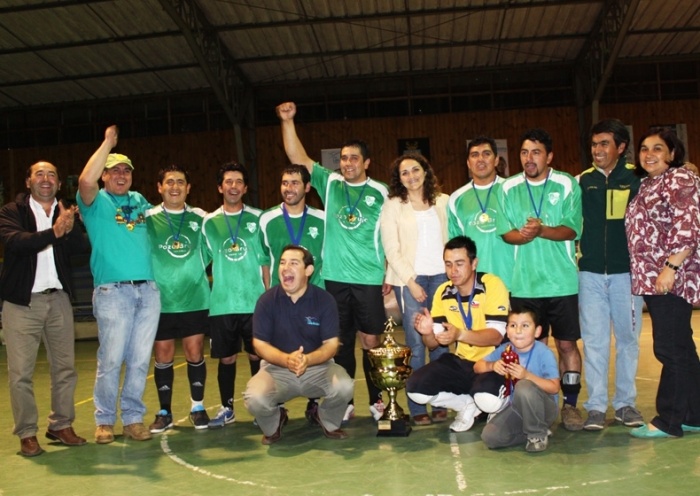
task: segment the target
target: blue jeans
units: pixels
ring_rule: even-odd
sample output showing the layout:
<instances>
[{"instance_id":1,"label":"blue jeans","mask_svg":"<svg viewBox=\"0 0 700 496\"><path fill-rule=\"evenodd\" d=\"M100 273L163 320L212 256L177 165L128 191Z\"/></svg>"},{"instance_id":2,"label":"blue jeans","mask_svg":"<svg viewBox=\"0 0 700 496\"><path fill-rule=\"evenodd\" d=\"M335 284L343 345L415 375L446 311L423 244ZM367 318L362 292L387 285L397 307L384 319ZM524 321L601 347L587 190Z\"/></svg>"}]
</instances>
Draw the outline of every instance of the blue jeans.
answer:
<instances>
[{"instance_id":1,"label":"blue jeans","mask_svg":"<svg viewBox=\"0 0 700 496\"><path fill-rule=\"evenodd\" d=\"M143 395L161 309L159 289L154 281L137 285L114 283L105 284L95 288L93 294L93 307L98 326L99 347L97 353L97 369L94 390L95 420L97 425L114 425L117 417L116 412L122 362L126 365L124 380L121 396L121 417L123 425L143 422L146 407L143 401Z\"/></svg>"},{"instance_id":2,"label":"blue jeans","mask_svg":"<svg viewBox=\"0 0 700 496\"><path fill-rule=\"evenodd\" d=\"M428 296L424 303L419 303L411 294L407 286L393 286L399 308L402 313L402 321L406 339L406 343L411 349L412 354L410 364L414 372L426 364L426 348L422 341L421 335L414 329L414 322L417 313L422 312L424 308L430 309L434 295L438 287L447 280L446 275L442 273L437 275L429 276L418 275L415 282L423 288ZM426 406L417 403L408 398L408 405L411 417L427 413ZM448 347L441 346L429 352L430 361L433 361L449 351Z\"/></svg>"},{"instance_id":3,"label":"blue jeans","mask_svg":"<svg viewBox=\"0 0 700 496\"><path fill-rule=\"evenodd\" d=\"M615 339L615 393L612 401L613 409L617 410L625 406L635 406L637 394L635 380L638 364L643 301L641 296L634 296L631 292L631 281L629 273L605 275L583 271L579 273L579 306L581 333L584 346L584 368L588 399L584 404L584 409L606 412L608 403L608 377L610 358L611 334L611 323Z\"/></svg>"}]
</instances>

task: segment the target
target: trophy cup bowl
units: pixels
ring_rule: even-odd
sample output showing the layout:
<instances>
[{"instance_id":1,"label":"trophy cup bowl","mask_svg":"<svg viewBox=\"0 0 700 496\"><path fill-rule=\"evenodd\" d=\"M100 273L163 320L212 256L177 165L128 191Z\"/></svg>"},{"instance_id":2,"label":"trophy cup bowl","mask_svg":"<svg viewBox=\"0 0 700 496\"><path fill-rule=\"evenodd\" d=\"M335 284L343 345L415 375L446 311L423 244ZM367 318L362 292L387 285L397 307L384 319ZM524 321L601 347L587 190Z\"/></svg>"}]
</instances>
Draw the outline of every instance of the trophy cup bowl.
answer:
<instances>
[{"instance_id":1,"label":"trophy cup bowl","mask_svg":"<svg viewBox=\"0 0 700 496\"><path fill-rule=\"evenodd\" d=\"M378 421L378 431L377 436L408 436L411 430L409 416L404 414L403 410L396 401L396 392L406 387L406 382L412 371L410 365L411 351L409 347L397 343L393 338L394 322L391 316L385 325L385 337L382 344L369 350L369 358L372 368L370 374L372 380L377 387L388 392L389 400L382 416Z\"/></svg>"}]
</instances>

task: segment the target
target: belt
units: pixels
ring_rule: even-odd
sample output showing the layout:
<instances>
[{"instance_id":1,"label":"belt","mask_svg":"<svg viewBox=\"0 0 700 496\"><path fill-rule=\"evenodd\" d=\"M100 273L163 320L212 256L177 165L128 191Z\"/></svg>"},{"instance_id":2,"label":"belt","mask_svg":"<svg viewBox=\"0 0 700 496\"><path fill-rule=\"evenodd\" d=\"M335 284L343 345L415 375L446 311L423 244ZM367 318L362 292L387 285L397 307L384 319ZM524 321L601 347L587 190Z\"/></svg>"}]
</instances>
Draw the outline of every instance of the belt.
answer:
<instances>
[{"instance_id":1,"label":"belt","mask_svg":"<svg viewBox=\"0 0 700 496\"><path fill-rule=\"evenodd\" d=\"M60 290L56 288L49 288L35 293L33 294L37 294L46 295L51 294L56 292Z\"/></svg>"},{"instance_id":2,"label":"belt","mask_svg":"<svg viewBox=\"0 0 700 496\"><path fill-rule=\"evenodd\" d=\"M145 283L149 282L146 280L128 280L124 281L120 281L116 282L116 284L129 285L135 285L133 286L145 284Z\"/></svg>"}]
</instances>

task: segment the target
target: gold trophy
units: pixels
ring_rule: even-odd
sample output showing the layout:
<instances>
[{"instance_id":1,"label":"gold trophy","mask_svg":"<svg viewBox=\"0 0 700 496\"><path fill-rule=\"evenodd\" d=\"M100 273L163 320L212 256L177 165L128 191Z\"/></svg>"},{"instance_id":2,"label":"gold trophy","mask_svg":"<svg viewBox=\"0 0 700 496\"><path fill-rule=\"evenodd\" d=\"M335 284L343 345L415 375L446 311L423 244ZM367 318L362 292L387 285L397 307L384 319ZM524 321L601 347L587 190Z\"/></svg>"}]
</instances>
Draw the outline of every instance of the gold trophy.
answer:
<instances>
[{"instance_id":1,"label":"gold trophy","mask_svg":"<svg viewBox=\"0 0 700 496\"><path fill-rule=\"evenodd\" d=\"M378 429L377 436L408 436L411 431L409 415L405 415L403 410L396 401L396 392L406 386L406 382L412 371L410 365L411 349L396 342L393 337L394 328L396 323L390 316L385 325L384 333L385 337L382 344L369 350L369 357L372 368L370 375L372 380L377 387L388 392L389 401L382 416L378 421Z\"/></svg>"}]
</instances>

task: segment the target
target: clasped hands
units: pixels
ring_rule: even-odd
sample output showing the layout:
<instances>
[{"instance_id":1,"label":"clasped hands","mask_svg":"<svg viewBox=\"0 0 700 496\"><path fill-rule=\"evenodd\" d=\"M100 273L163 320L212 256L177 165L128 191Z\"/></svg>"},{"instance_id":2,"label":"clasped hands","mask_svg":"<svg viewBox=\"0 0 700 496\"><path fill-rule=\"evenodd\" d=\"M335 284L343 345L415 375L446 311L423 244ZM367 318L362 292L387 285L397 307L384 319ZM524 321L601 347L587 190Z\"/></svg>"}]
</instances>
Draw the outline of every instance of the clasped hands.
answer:
<instances>
[{"instance_id":1,"label":"clasped hands","mask_svg":"<svg viewBox=\"0 0 700 496\"><path fill-rule=\"evenodd\" d=\"M506 364L501 358L499 360L493 363L493 371L502 376L508 376L512 378L520 380L525 378L527 374L527 370L521 364L517 363L512 363Z\"/></svg>"},{"instance_id":2,"label":"clasped hands","mask_svg":"<svg viewBox=\"0 0 700 496\"><path fill-rule=\"evenodd\" d=\"M299 349L289 354L287 358L287 368L292 372L298 377L304 374L309 364L308 360L308 356L303 353L303 346L300 346Z\"/></svg>"},{"instance_id":3,"label":"clasped hands","mask_svg":"<svg viewBox=\"0 0 700 496\"><path fill-rule=\"evenodd\" d=\"M543 228L542 220L538 218L529 217L525 225L519 229L520 235L528 242L533 241L536 237L540 236Z\"/></svg>"}]
</instances>

